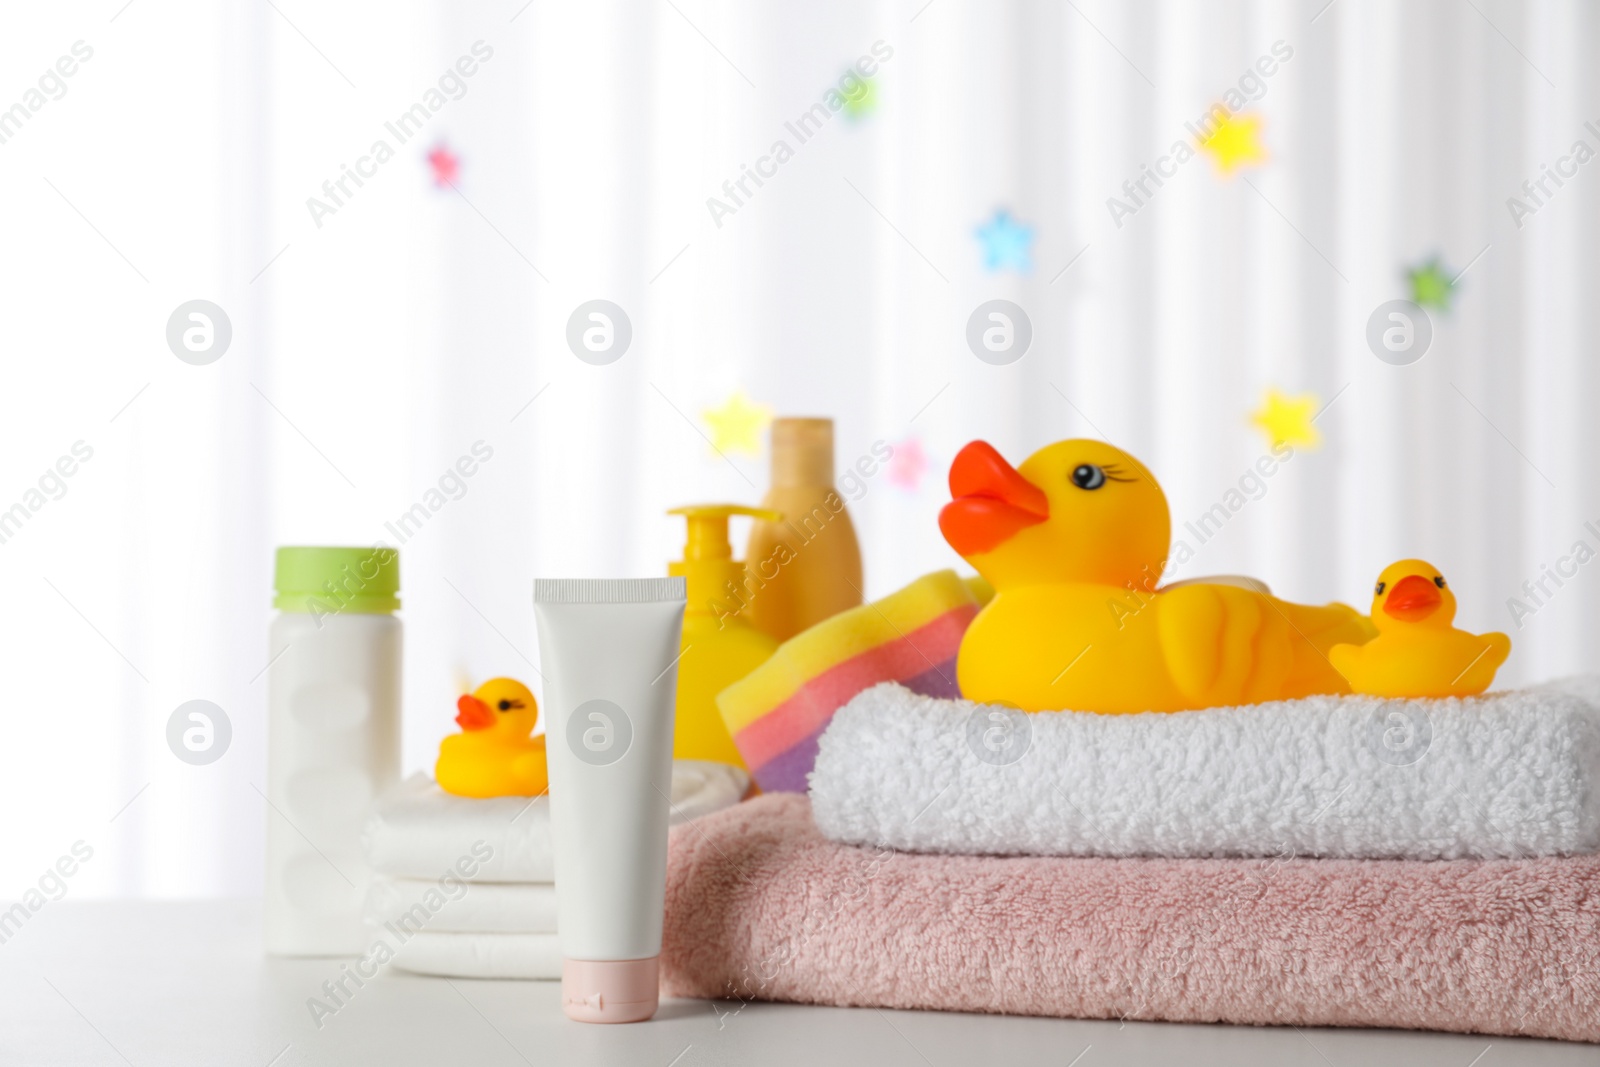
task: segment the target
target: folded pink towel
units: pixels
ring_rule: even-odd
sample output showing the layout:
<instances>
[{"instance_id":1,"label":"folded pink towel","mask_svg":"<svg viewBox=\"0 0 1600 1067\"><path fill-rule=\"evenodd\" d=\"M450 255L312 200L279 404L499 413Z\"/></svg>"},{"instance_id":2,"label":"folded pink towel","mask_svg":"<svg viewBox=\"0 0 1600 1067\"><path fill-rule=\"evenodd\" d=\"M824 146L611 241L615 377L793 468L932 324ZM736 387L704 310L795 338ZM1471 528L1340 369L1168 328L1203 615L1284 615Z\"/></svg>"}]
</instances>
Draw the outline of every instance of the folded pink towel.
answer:
<instances>
[{"instance_id":1,"label":"folded pink towel","mask_svg":"<svg viewBox=\"0 0 1600 1067\"><path fill-rule=\"evenodd\" d=\"M773 793L672 830L662 964L663 991L670 995L1073 1017L1427 1029L1600 1041L1600 857L1439 861L1053 858L920 855L835 844L818 834L805 796Z\"/></svg>"}]
</instances>

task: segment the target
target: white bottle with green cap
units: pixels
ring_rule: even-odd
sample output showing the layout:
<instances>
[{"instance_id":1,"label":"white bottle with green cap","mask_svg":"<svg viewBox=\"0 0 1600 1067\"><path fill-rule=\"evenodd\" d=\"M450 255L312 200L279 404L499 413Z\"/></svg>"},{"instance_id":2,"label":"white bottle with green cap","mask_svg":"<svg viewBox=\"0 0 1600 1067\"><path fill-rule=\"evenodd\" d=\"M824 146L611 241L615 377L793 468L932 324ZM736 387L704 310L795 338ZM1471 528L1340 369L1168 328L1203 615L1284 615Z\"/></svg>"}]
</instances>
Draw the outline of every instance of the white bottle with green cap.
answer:
<instances>
[{"instance_id":1,"label":"white bottle with green cap","mask_svg":"<svg viewBox=\"0 0 1600 1067\"><path fill-rule=\"evenodd\" d=\"M279 612L270 629L268 708L267 840L264 933L266 951L279 956L359 955L367 947L361 914L368 876L361 845L361 829L368 804L397 780L399 774L402 640L398 610L399 571L397 550L382 547L281 547L277 550L274 605Z\"/></svg>"}]
</instances>

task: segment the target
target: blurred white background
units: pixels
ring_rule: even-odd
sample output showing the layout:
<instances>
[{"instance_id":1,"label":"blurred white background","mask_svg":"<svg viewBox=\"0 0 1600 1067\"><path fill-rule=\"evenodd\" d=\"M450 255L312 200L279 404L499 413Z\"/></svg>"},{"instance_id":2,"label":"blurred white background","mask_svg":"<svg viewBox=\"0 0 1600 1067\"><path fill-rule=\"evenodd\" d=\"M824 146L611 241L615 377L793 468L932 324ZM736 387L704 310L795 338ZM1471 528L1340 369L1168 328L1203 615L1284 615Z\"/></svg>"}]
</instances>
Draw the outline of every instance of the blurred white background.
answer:
<instances>
[{"instance_id":1,"label":"blurred white background","mask_svg":"<svg viewBox=\"0 0 1600 1067\"><path fill-rule=\"evenodd\" d=\"M853 503L872 596L956 560L934 525L949 459L970 438L986 437L1015 461L1061 436L1103 436L1139 455L1164 482L1178 529L1220 501L1268 445L1250 419L1269 389L1315 398L1320 447L1300 450L1178 573L1251 572L1293 599L1366 601L1376 571L1402 555L1429 557L1454 580L1464 627L1511 631L1517 646L1501 682L1526 682L1589 668L1600 632L1600 567L1584 566L1520 621L1506 603L1582 540L1600 549L1594 484L1598 164L1560 164L1579 139L1600 150L1599 9L1581 2L1256 2L595 3L104 2L8 5L0 20L0 109L22 104L0 144L4 381L0 396L0 507L28 511L1 545L0 895L16 896L78 838L96 849L70 888L73 895L202 896L259 893L263 823L265 660L273 546L284 543L374 543L480 440L494 457L401 546L406 637L406 770L430 766L463 682L499 672L533 678L532 576L658 574L682 542L670 505L760 497L767 456L710 449L705 415L740 394L781 414L834 416L841 468L884 440L902 457ZM1106 202L1160 158L1278 42L1293 54L1246 88L1267 159L1226 175L1202 152L1130 215L1114 220ZM1392 367L1368 350L1367 319L1382 301L1411 295L1405 272L1437 256L1458 287L1421 361ZM198 697L226 708L234 738L218 763L189 767L167 749L164 726L176 705ZM580 362L564 342L568 315L592 298L617 302L632 320L631 348L608 367ZM994 297L1018 302L1032 321L1031 349L1004 367L977 360L964 339L972 310ZM196 298L222 306L234 332L223 358L203 367L177 360L164 336L173 309ZM787 128L879 45L870 99L832 117L803 145ZM978 230L1002 211L1031 229L1030 266L987 270ZM476 68L403 145L387 128L477 48ZM794 153L719 224L706 204L781 141ZM1506 203L1546 166L1578 169L1518 224ZM357 164L374 172L318 219L306 204ZM81 441L93 456L59 482L41 476ZM460 166L441 186L429 156L442 147ZM46 73L89 48L70 78ZM360 165L381 138L395 158Z\"/></svg>"}]
</instances>

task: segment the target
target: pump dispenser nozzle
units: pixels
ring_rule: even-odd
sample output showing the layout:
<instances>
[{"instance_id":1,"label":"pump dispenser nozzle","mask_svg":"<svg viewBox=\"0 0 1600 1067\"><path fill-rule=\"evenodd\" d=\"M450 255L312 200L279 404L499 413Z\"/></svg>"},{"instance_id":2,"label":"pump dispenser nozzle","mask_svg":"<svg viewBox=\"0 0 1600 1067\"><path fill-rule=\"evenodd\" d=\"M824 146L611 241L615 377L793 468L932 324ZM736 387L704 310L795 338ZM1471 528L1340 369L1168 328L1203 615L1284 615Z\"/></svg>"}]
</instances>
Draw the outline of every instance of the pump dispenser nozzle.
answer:
<instances>
[{"instance_id":1,"label":"pump dispenser nozzle","mask_svg":"<svg viewBox=\"0 0 1600 1067\"><path fill-rule=\"evenodd\" d=\"M707 611L709 602L726 597L726 583L731 581L737 586L742 583L744 565L734 561L728 530L730 517L743 516L771 522L781 522L782 514L772 510L733 504L689 505L672 509L667 514L684 516L687 521L687 534L682 560L669 564L669 575L687 578L688 612Z\"/></svg>"}]
</instances>

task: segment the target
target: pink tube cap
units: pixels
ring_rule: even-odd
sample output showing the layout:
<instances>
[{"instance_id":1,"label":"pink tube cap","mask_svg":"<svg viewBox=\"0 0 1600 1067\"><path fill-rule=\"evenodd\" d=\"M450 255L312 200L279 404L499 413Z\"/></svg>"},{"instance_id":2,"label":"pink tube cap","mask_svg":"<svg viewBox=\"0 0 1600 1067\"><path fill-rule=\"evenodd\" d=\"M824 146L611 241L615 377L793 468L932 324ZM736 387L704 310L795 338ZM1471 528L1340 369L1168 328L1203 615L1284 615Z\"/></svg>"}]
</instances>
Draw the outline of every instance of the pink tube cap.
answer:
<instances>
[{"instance_id":1,"label":"pink tube cap","mask_svg":"<svg viewBox=\"0 0 1600 1067\"><path fill-rule=\"evenodd\" d=\"M659 956L645 959L617 961L592 961L563 959L562 1001L565 1014L573 1020L592 1023L628 1023L648 1020L656 1013L659 1001Z\"/></svg>"}]
</instances>

